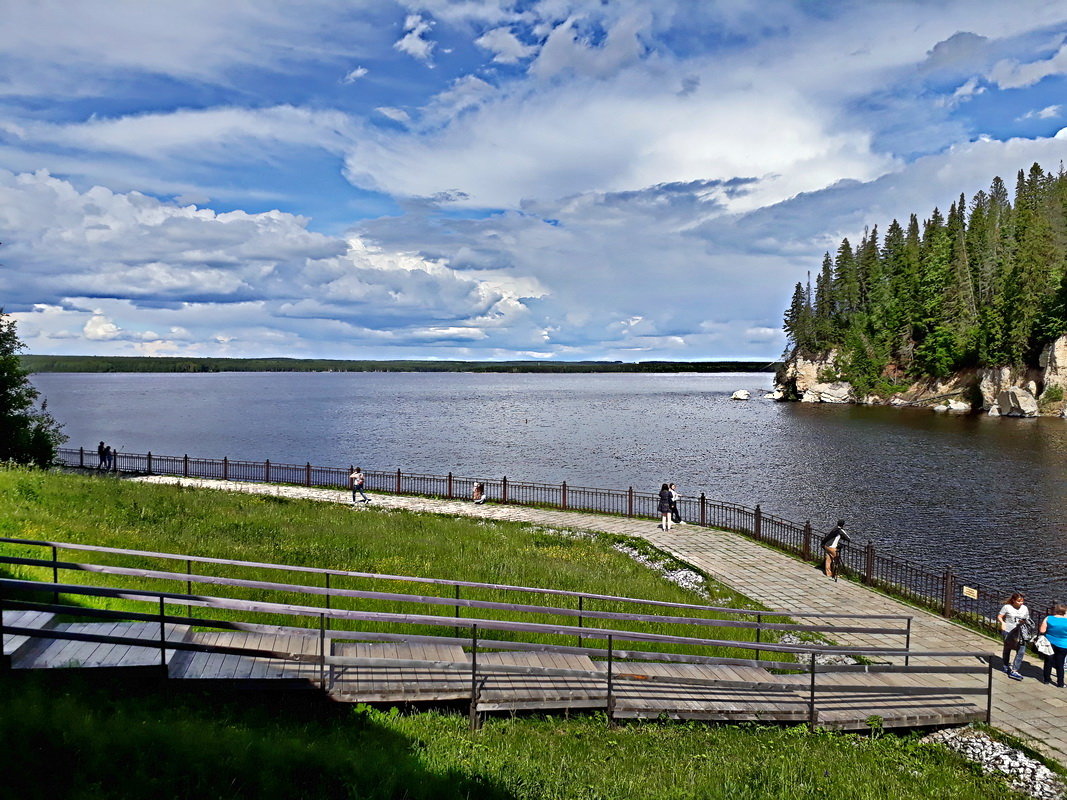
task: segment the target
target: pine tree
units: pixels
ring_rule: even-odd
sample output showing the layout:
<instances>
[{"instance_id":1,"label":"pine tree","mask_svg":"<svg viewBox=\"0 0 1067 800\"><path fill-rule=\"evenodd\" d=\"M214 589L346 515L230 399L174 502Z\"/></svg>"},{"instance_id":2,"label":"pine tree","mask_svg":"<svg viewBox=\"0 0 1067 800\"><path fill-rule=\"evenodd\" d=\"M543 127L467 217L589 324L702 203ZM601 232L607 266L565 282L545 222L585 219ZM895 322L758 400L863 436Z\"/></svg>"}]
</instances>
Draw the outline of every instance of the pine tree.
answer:
<instances>
[{"instance_id":1,"label":"pine tree","mask_svg":"<svg viewBox=\"0 0 1067 800\"><path fill-rule=\"evenodd\" d=\"M48 413L46 403L42 402L40 409L35 408L39 393L28 380L29 373L22 367L18 354L25 347L18 337L15 321L0 308L0 460L45 467L53 465L59 447L66 439L59 424Z\"/></svg>"}]
</instances>

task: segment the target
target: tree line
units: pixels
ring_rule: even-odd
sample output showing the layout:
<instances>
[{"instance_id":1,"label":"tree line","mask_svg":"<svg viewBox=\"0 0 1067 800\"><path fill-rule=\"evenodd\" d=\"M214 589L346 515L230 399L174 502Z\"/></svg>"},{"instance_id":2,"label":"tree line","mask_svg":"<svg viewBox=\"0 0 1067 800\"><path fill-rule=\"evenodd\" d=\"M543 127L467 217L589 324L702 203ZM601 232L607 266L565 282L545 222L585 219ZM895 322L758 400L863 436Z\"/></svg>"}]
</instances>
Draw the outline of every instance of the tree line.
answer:
<instances>
[{"instance_id":1,"label":"tree line","mask_svg":"<svg viewBox=\"0 0 1067 800\"><path fill-rule=\"evenodd\" d=\"M590 373L773 372L777 363L739 361L680 362L652 361L632 363L597 361L558 362L538 361L454 361L398 360L385 361L365 360L271 358L199 358L142 356L74 356L22 355L22 367L34 373L45 372L205 373L224 372L468 372L491 373Z\"/></svg>"},{"instance_id":2,"label":"tree line","mask_svg":"<svg viewBox=\"0 0 1067 800\"><path fill-rule=\"evenodd\" d=\"M833 255L826 253L814 283L797 283L783 323L792 352L816 356L836 348L838 377L850 381L859 395L896 392L906 380L927 376L943 377L966 367L1035 366L1044 345L1067 332L1067 176L1061 164L1058 174L1047 173L1035 162L1028 171L1019 170L1013 197L1001 177L994 178L988 191L978 191L968 203L962 193L945 214L937 208L921 223L913 213L905 226L894 219L881 237L877 228L867 229L856 247L846 237Z\"/></svg>"}]
</instances>

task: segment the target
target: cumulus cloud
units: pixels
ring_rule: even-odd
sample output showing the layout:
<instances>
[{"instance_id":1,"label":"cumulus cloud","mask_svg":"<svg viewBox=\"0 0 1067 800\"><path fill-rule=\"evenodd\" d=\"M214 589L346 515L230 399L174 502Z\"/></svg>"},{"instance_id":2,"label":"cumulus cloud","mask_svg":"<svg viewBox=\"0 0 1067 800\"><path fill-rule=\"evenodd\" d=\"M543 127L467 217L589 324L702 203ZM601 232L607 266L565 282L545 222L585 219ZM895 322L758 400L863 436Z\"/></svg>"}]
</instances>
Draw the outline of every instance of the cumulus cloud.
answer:
<instances>
[{"instance_id":1,"label":"cumulus cloud","mask_svg":"<svg viewBox=\"0 0 1067 800\"><path fill-rule=\"evenodd\" d=\"M342 83L348 84L353 83L367 75L369 71L366 67L360 66L348 72L342 79Z\"/></svg>"},{"instance_id":2,"label":"cumulus cloud","mask_svg":"<svg viewBox=\"0 0 1067 800\"><path fill-rule=\"evenodd\" d=\"M404 36L394 43L394 48L401 52L405 53L418 60L430 63L435 43L423 38L433 27L433 21L425 19L417 14L407 15L404 24Z\"/></svg>"},{"instance_id":3,"label":"cumulus cloud","mask_svg":"<svg viewBox=\"0 0 1067 800\"><path fill-rule=\"evenodd\" d=\"M1026 62L1014 59L1006 59L998 62L993 68L990 74L990 79L1003 89L1021 88L1030 86L1049 76L1060 75L1067 73L1067 44L1063 44L1050 58Z\"/></svg>"},{"instance_id":4,"label":"cumulus cloud","mask_svg":"<svg viewBox=\"0 0 1067 800\"><path fill-rule=\"evenodd\" d=\"M535 46L523 44L513 32L507 28L494 28L473 41L476 45L493 53L493 61L498 63L513 64L528 58L538 50Z\"/></svg>"},{"instance_id":5,"label":"cumulus cloud","mask_svg":"<svg viewBox=\"0 0 1067 800\"><path fill-rule=\"evenodd\" d=\"M1062 111L1062 105L1056 105L1045 106L1044 108L1030 111L1020 117L1019 120L1040 119L1051 119L1059 117Z\"/></svg>"}]
</instances>

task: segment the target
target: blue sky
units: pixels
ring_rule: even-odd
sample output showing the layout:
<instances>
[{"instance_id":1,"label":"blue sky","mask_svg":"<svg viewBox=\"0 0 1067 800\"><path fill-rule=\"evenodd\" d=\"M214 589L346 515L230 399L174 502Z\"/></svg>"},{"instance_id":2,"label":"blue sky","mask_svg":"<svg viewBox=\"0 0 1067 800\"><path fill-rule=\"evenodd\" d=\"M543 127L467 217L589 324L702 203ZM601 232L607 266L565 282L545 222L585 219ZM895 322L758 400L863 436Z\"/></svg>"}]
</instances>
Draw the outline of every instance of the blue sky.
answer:
<instances>
[{"instance_id":1,"label":"blue sky","mask_svg":"<svg viewBox=\"0 0 1067 800\"><path fill-rule=\"evenodd\" d=\"M696 360L724 358L773 359L782 352L781 316L795 285L841 240L913 212L925 215L1036 162L1056 171L1067 152L1067 2L741 2L545 0L307 1L0 0L0 300L32 353L361 358Z\"/></svg>"}]
</instances>

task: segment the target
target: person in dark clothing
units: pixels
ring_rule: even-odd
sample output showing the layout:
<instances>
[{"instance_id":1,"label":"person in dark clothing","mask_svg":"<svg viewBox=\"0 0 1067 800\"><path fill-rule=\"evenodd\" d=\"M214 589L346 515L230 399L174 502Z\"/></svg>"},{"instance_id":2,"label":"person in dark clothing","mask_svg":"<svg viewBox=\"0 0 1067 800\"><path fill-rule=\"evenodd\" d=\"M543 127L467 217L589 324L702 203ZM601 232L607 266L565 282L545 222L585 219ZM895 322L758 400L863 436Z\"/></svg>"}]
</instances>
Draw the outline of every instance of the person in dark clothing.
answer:
<instances>
[{"instance_id":1,"label":"person in dark clothing","mask_svg":"<svg viewBox=\"0 0 1067 800\"><path fill-rule=\"evenodd\" d=\"M670 530L672 521L671 512L672 497L670 488L668 484L664 482L659 493L659 500L658 509L661 516L661 529L666 531Z\"/></svg>"},{"instance_id":2,"label":"person in dark clothing","mask_svg":"<svg viewBox=\"0 0 1067 800\"><path fill-rule=\"evenodd\" d=\"M827 577L832 577L832 566L834 559L836 559L842 542L849 542L850 538L844 528L845 523L844 520L839 520L834 528L823 538L821 543L824 554L824 572Z\"/></svg>"},{"instance_id":3,"label":"person in dark clothing","mask_svg":"<svg viewBox=\"0 0 1067 800\"><path fill-rule=\"evenodd\" d=\"M107 460L105 444L103 441L100 441L97 449L98 459L98 464L97 469L105 469Z\"/></svg>"}]
</instances>

